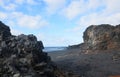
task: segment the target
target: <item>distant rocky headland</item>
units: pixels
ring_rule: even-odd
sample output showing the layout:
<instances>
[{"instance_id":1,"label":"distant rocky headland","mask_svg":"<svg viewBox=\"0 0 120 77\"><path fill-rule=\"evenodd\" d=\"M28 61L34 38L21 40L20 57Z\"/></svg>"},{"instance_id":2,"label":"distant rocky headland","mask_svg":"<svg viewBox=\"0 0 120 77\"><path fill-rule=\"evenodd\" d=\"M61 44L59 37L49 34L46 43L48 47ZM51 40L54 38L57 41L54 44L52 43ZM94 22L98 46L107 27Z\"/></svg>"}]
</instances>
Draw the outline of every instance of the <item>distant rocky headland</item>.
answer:
<instances>
[{"instance_id":1,"label":"distant rocky headland","mask_svg":"<svg viewBox=\"0 0 120 77\"><path fill-rule=\"evenodd\" d=\"M92 50L109 50L114 49L112 50L116 49L120 49L120 25L113 26L113 25L106 24L102 24L100 25L92 25L88 27L85 31L83 35L83 40L85 41L81 44L69 46L68 48L78 48Z\"/></svg>"}]
</instances>

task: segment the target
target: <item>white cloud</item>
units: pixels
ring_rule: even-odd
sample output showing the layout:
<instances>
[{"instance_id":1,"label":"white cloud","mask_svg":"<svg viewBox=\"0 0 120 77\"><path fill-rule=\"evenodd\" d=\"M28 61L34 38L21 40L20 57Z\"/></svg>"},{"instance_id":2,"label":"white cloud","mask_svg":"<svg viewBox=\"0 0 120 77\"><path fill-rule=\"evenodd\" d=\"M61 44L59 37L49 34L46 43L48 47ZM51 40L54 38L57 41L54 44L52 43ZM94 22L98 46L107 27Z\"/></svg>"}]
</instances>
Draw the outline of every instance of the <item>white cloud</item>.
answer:
<instances>
[{"instance_id":1,"label":"white cloud","mask_svg":"<svg viewBox=\"0 0 120 77\"><path fill-rule=\"evenodd\" d=\"M106 0L93 0L95 1L91 0L88 0L87 4L86 5L82 5L88 9L85 10L91 10L96 9L100 7L105 5L104 1Z\"/></svg>"},{"instance_id":2,"label":"white cloud","mask_svg":"<svg viewBox=\"0 0 120 77\"><path fill-rule=\"evenodd\" d=\"M14 12L10 13L0 12L0 17L1 21L5 21L6 23L7 24L11 26L19 26L25 28L34 29L38 29L45 26L48 26L49 24L46 20L41 17L43 16L37 15L34 16L30 15L24 14L20 12Z\"/></svg>"},{"instance_id":3,"label":"white cloud","mask_svg":"<svg viewBox=\"0 0 120 77\"><path fill-rule=\"evenodd\" d=\"M112 14L118 12L120 12L120 3L119 5L120 1L120 0L106 0L104 1L106 5L106 9L103 11L107 14Z\"/></svg>"},{"instance_id":4,"label":"white cloud","mask_svg":"<svg viewBox=\"0 0 120 77\"><path fill-rule=\"evenodd\" d=\"M84 0L72 0L70 4L66 7L63 9L62 14L69 19L70 19L70 20L75 18L78 17L78 16L88 12L94 10L103 5L103 1L102 3L103 0L93 0L95 1L91 0L86 1ZM101 4L100 5L100 3L101 3Z\"/></svg>"},{"instance_id":5,"label":"white cloud","mask_svg":"<svg viewBox=\"0 0 120 77\"><path fill-rule=\"evenodd\" d=\"M43 19L40 15L32 16L21 13L17 12L13 12L11 15L13 16L13 20L14 18L19 26L33 29L41 28L41 27L49 25L48 24L48 22Z\"/></svg>"},{"instance_id":6,"label":"white cloud","mask_svg":"<svg viewBox=\"0 0 120 77\"><path fill-rule=\"evenodd\" d=\"M71 44L78 43L81 38L82 35L74 35L76 34L77 31L82 34L85 28L90 25L95 24L112 24L114 25L119 24L120 20L120 4L119 6L120 0L42 0L46 3L45 4L41 4L44 6L39 5L40 8L41 6L44 10L42 10L41 14L45 12L45 10L46 8L47 13L51 15L53 14L61 14L62 11L62 16L64 16L69 19L71 20L76 19L70 23L76 24L74 23L76 23L77 27L76 25L72 30L70 30L71 32L69 36L68 35L64 37L58 36L54 37L54 36L42 34L38 35L39 39L44 41L45 43L45 45L49 45L50 46L59 44L60 45L67 45L71 43ZM36 30L49 24L42 16L36 13L33 13L37 15L31 15L25 14L24 15L25 11L19 12L15 12L19 5L20 6L25 5L25 8L29 8L28 7L32 9L30 5L35 5L40 3L37 3L43 1L41 0L0 0L0 7L4 9L7 12L0 12L0 19L5 21L9 25L13 28L12 29L11 32L16 35L23 33L19 31L20 30L24 28L23 32L25 29L34 29ZM48 20L53 18L51 17L47 17ZM16 26L18 26L17 28L19 28L21 29L17 30L16 31ZM46 16L46 14L42 14L45 16ZM98 10L102 8L102 10ZM75 34L71 34L71 33L75 33ZM70 28L71 29L72 25ZM54 15L56 16L58 15ZM55 20L54 18L53 20ZM69 23L68 21L67 23ZM47 32L46 34L48 34ZM21 7L20 8L21 10ZM78 21L75 21L76 20ZM55 38L52 38L53 37Z\"/></svg>"},{"instance_id":7,"label":"white cloud","mask_svg":"<svg viewBox=\"0 0 120 77\"><path fill-rule=\"evenodd\" d=\"M119 24L120 20L119 16L120 18L120 8L119 10L120 6L119 7L120 0L105 0L104 3L106 8L102 11L104 12L98 13L99 12L89 14L89 15L84 16L80 19L80 23L85 25L98 24L113 24L114 25Z\"/></svg>"},{"instance_id":8,"label":"white cloud","mask_svg":"<svg viewBox=\"0 0 120 77\"><path fill-rule=\"evenodd\" d=\"M120 6L119 7L120 0L103 0L105 1L101 0L103 1L98 5L100 6L104 6L104 7L99 13L98 11L92 12L88 14L86 14L80 17L78 22L76 24L78 25L76 27L71 30L75 31L79 31L82 27L84 29L89 26L92 25L105 24L109 24L116 25L120 23L120 8L119 10ZM94 5L92 2L89 2L91 7L91 9ZM100 2L98 0L94 0L99 2L94 2L96 3ZM88 1L93 1L91 0L90 0Z\"/></svg>"},{"instance_id":9,"label":"white cloud","mask_svg":"<svg viewBox=\"0 0 120 77\"><path fill-rule=\"evenodd\" d=\"M20 5L27 5L27 7L31 5L35 5L40 3L35 0L0 0L0 6L6 10L9 11L15 11L19 6Z\"/></svg>"},{"instance_id":10,"label":"white cloud","mask_svg":"<svg viewBox=\"0 0 120 77\"><path fill-rule=\"evenodd\" d=\"M58 10L59 12L61 8L64 7L64 6L66 2L66 0L45 0L43 1L47 4L46 11L50 14L55 14Z\"/></svg>"},{"instance_id":11,"label":"white cloud","mask_svg":"<svg viewBox=\"0 0 120 77\"><path fill-rule=\"evenodd\" d=\"M82 28L84 28L84 29L89 26L92 25L106 24L108 24L115 25L120 24L120 13L116 13L111 15L107 15L109 16L102 14L101 15L98 13L92 13L94 14L87 15L80 18L80 20L79 20L77 25L80 25L74 28L77 32L78 31Z\"/></svg>"},{"instance_id":12,"label":"white cloud","mask_svg":"<svg viewBox=\"0 0 120 77\"><path fill-rule=\"evenodd\" d=\"M82 12L84 11L83 4L85 3L81 0L82 1L76 0L74 0L68 5L69 6L63 9L63 13L68 19L72 19L77 16Z\"/></svg>"}]
</instances>

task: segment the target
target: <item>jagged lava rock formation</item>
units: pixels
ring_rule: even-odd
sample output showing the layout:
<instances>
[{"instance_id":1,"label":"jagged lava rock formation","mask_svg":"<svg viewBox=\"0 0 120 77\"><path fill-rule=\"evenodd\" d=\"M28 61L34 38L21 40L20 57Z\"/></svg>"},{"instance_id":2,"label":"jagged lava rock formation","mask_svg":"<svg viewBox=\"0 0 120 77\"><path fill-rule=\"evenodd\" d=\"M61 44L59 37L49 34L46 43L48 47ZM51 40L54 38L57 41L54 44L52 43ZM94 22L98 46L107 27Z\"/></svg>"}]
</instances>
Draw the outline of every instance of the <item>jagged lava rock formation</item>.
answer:
<instances>
[{"instance_id":1,"label":"jagged lava rock formation","mask_svg":"<svg viewBox=\"0 0 120 77\"><path fill-rule=\"evenodd\" d=\"M84 40L84 44L86 44L87 45L89 49L94 49L103 50L116 49L120 49L120 25L113 26L108 24L103 24L101 25L92 25L86 29L85 33L84 31L84 37L83 35Z\"/></svg>"},{"instance_id":2,"label":"jagged lava rock formation","mask_svg":"<svg viewBox=\"0 0 120 77\"><path fill-rule=\"evenodd\" d=\"M27 35L21 34L23 35L15 36L11 35L9 27L5 25L1 22L0 23L0 77L65 77L61 75L60 75L56 71L57 68L55 64L52 62L51 61L49 56L47 56L47 53L43 52L42 53L43 45L41 41L37 41L37 38L33 35Z\"/></svg>"}]
</instances>

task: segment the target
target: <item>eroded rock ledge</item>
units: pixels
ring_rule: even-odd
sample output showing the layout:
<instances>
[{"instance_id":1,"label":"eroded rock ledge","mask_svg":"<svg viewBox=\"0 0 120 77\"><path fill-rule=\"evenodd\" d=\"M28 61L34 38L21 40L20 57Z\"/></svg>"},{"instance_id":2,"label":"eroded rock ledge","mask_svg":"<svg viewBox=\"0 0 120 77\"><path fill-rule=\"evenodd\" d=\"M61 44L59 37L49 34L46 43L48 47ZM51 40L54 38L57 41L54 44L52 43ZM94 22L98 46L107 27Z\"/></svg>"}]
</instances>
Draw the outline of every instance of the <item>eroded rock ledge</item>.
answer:
<instances>
[{"instance_id":1,"label":"eroded rock ledge","mask_svg":"<svg viewBox=\"0 0 120 77\"><path fill-rule=\"evenodd\" d=\"M9 27L4 24L1 21L0 23L0 77L62 77L60 76L65 77L63 76L62 76L60 72L58 72L56 65L53 63L51 61L49 56L47 56L47 53L43 52L42 53L43 45L41 41L37 41L37 38L33 35L26 35L22 34L18 36L15 36L11 35Z\"/></svg>"}]
</instances>

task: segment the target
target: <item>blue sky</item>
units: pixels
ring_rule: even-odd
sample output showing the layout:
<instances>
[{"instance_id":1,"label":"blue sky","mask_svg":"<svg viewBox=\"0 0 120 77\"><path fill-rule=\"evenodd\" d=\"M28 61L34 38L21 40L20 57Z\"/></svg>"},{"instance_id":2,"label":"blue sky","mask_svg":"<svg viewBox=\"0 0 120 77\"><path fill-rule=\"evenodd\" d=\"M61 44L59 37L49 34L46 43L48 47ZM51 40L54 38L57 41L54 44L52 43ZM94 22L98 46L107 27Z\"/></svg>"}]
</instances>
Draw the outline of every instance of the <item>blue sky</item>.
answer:
<instances>
[{"instance_id":1,"label":"blue sky","mask_svg":"<svg viewBox=\"0 0 120 77\"><path fill-rule=\"evenodd\" d=\"M120 4L119 6L120 0L0 0L0 20L9 26L10 26L12 34L17 35L22 34L22 33L27 35L30 34L34 34L39 39L37 40L42 40L44 44L44 46L66 46L76 44L83 42L83 38L82 37L85 30L89 25L108 24L110 24L115 25L120 24Z\"/></svg>"}]
</instances>

